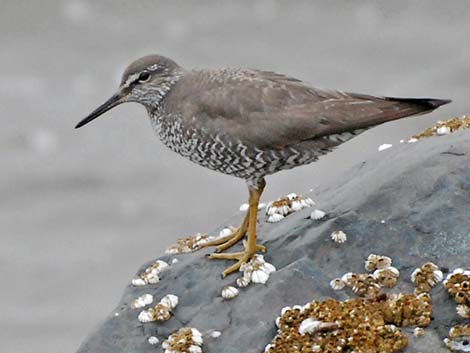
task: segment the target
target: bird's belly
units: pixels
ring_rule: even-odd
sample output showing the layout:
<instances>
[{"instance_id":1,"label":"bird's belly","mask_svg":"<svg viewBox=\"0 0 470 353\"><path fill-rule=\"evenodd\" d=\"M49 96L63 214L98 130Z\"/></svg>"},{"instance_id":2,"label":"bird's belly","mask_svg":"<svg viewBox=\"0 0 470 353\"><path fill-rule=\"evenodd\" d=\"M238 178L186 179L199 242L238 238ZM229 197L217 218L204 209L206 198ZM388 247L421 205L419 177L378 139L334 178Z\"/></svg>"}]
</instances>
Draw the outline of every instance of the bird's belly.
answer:
<instances>
[{"instance_id":1,"label":"bird's belly","mask_svg":"<svg viewBox=\"0 0 470 353\"><path fill-rule=\"evenodd\" d=\"M172 119L170 124L166 124L160 119L152 117L152 124L157 134L165 145L173 151L195 163L215 171L245 179L257 179L279 171L310 163L326 152L313 148L304 148L288 147L280 150L262 149L247 145L225 136L199 131L193 128L185 129L178 119Z\"/></svg>"}]
</instances>

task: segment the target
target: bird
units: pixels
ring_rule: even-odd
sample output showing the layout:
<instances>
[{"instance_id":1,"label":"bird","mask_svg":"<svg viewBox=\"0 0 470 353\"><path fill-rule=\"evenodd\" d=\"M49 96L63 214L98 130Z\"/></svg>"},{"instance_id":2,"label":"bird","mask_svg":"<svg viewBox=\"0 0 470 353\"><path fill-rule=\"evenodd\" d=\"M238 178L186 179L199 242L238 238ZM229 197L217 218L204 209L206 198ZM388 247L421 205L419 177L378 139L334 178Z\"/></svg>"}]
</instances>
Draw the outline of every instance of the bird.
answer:
<instances>
[{"instance_id":1,"label":"bird","mask_svg":"<svg viewBox=\"0 0 470 353\"><path fill-rule=\"evenodd\" d=\"M259 200L266 184L265 177L281 171L308 164L371 127L394 120L430 112L451 101L446 99L385 97L316 88L298 79L270 71L238 68L208 69L185 69L170 58L159 55L148 55L134 61L125 69L117 92L77 124L76 128L82 127L111 109L123 103L132 102L139 103L146 108L153 128L163 144L175 152L204 167L245 180L248 190L248 210L239 227L230 234L209 242L204 246L217 246L215 252L209 255L209 259L235 260L234 264L225 269L223 277L238 270L242 264L251 260L257 253L266 251L265 246L257 242L256 226ZM221 253L242 240L243 250L238 252Z\"/></svg>"}]
</instances>

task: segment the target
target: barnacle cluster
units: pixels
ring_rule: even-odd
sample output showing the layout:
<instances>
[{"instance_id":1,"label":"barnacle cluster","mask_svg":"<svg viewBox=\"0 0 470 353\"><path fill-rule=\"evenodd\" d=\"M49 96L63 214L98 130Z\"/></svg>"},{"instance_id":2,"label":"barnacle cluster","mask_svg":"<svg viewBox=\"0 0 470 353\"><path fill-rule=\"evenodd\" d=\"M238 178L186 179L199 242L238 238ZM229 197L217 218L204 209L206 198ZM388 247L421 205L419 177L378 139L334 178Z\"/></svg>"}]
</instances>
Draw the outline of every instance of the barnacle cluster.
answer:
<instances>
[{"instance_id":1,"label":"barnacle cluster","mask_svg":"<svg viewBox=\"0 0 470 353\"><path fill-rule=\"evenodd\" d=\"M411 280L415 286L415 293L418 294L430 291L432 287L436 286L443 278L443 273L439 270L438 266L431 262L427 262L420 267L414 270L411 276Z\"/></svg>"},{"instance_id":2,"label":"barnacle cluster","mask_svg":"<svg viewBox=\"0 0 470 353\"><path fill-rule=\"evenodd\" d=\"M340 290L347 286L356 294L360 296L373 297L378 295L382 287L391 288L395 286L399 276L399 270L391 265L392 261L391 258L382 255L370 254L365 262L365 268L369 271L375 271L372 273L354 273L350 272L345 274L340 278L335 278L330 282L330 286L335 290Z\"/></svg>"},{"instance_id":3,"label":"barnacle cluster","mask_svg":"<svg viewBox=\"0 0 470 353\"><path fill-rule=\"evenodd\" d=\"M454 299L459 305L457 305L457 313L461 316L465 318L470 318L470 270L464 270L459 268L452 271L454 272L448 274L444 282L444 285L448 292Z\"/></svg>"},{"instance_id":4,"label":"barnacle cluster","mask_svg":"<svg viewBox=\"0 0 470 353\"><path fill-rule=\"evenodd\" d=\"M338 352L353 351L357 353L376 352L386 353L399 351L406 347L408 341L407 336L396 326L426 326L430 323L432 310L430 297L426 294L417 295L411 294L399 294L397 295L384 295L369 299L365 298L358 298L341 301L330 299L323 301L313 301L303 306L286 307L281 312L281 316L276 321L278 333L271 343L265 347L265 352L271 353L316 352Z\"/></svg>"},{"instance_id":5,"label":"barnacle cluster","mask_svg":"<svg viewBox=\"0 0 470 353\"><path fill-rule=\"evenodd\" d=\"M408 142L415 142L420 139L437 135L444 135L452 133L456 131L470 128L470 116L465 115L460 117L456 117L441 121L439 121L433 126L428 128L419 134L413 136Z\"/></svg>"},{"instance_id":6,"label":"barnacle cluster","mask_svg":"<svg viewBox=\"0 0 470 353\"><path fill-rule=\"evenodd\" d=\"M141 311L138 316L138 320L143 323L153 322L154 321L166 321L170 319L173 311L176 307L178 303L178 297L174 295L170 294L162 298L158 304L154 307L146 310Z\"/></svg>"},{"instance_id":7,"label":"barnacle cluster","mask_svg":"<svg viewBox=\"0 0 470 353\"><path fill-rule=\"evenodd\" d=\"M251 282L265 284L269 278L270 274L276 271L276 268L271 264L265 261L263 255L256 254L250 261L242 264L239 269L244 275L235 281L240 288L248 286Z\"/></svg>"},{"instance_id":8,"label":"barnacle cluster","mask_svg":"<svg viewBox=\"0 0 470 353\"><path fill-rule=\"evenodd\" d=\"M470 352L470 323L465 325L457 325L452 327L449 331L449 337L444 338L444 342L448 349L452 351L463 352Z\"/></svg>"},{"instance_id":9,"label":"barnacle cluster","mask_svg":"<svg viewBox=\"0 0 470 353\"><path fill-rule=\"evenodd\" d=\"M154 284L159 282L159 274L169 268L169 266L165 261L158 260L153 263L148 267L143 272L132 279L132 286L144 286L147 284Z\"/></svg>"},{"instance_id":10,"label":"barnacle cluster","mask_svg":"<svg viewBox=\"0 0 470 353\"><path fill-rule=\"evenodd\" d=\"M278 222L288 215L301 209L313 206L315 204L311 198L307 197L303 197L294 193L292 193L284 197L282 197L275 201L269 202L266 208L266 213L268 216L268 222Z\"/></svg>"},{"instance_id":11,"label":"barnacle cluster","mask_svg":"<svg viewBox=\"0 0 470 353\"><path fill-rule=\"evenodd\" d=\"M165 349L165 353L202 353L202 349L203 341L202 335L199 330L189 327L183 327L176 332L170 335L167 340L162 343L162 347Z\"/></svg>"},{"instance_id":12,"label":"barnacle cluster","mask_svg":"<svg viewBox=\"0 0 470 353\"><path fill-rule=\"evenodd\" d=\"M232 231L228 228L224 228L218 236L210 236L206 234L196 233L195 235L191 235L177 240L176 244L172 245L165 250L165 254L177 254L188 253L193 252L199 249L201 245L227 235Z\"/></svg>"}]
</instances>

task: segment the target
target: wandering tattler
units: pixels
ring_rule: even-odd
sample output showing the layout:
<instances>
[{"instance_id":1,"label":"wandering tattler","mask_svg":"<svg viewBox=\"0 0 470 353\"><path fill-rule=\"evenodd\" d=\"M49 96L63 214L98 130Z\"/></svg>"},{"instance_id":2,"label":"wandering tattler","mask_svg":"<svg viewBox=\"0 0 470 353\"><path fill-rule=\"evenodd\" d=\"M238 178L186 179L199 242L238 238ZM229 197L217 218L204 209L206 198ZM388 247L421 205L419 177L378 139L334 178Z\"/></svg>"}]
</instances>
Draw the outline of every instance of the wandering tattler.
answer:
<instances>
[{"instance_id":1,"label":"wandering tattler","mask_svg":"<svg viewBox=\"0 0 470 353\"><path fill-rule=\"evenodd\" d=\"M336 147L371 127L386 122L431 111L451 100L419 98L403 98L383 97L314 88L297 79L272 72L249 69L185 70L169 58L157 55L151 55L135 60L124 72L118 92L79 123L76 128L83 126L119 104L127 102L141 103L147 110L153 127L164 144L172 150L204 167L244 179L249 189L249 209L239 228L231 234L208 243L207 247L218 245L216 252L208 257L214 259L228 259L238 261L223 272L224 276L235 271L258 251L265 251L265 247L256 243L256 225L259 199L266 183L264 177L279 171L307 164L316 160ZM219 254L242 239L247 232L248 237L242 252Z\"/></svg>"}]
</instances>

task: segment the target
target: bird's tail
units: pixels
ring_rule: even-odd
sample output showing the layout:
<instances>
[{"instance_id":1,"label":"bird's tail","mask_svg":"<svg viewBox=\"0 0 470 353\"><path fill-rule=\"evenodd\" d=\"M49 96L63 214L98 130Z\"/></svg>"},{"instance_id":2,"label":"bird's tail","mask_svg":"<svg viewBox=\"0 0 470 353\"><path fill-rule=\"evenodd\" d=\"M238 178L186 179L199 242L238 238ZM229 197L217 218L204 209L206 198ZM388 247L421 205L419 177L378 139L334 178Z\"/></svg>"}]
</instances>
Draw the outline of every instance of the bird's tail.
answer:
<instances>
[{"instance_id":1,"label":"bird's tail","mask_svg":"<svg viewBox=\"0 0 470 353\"><path fill-rule=\"evenodd\" d=\"M385 100L393 102L401 103L405 105L409 105L411 109L417 110L415 114L426 113L432 111L441 106L447 104L452 101L448 99L443 99L421 98L407 98L389 97L385 97Z\"/></svg>"}]
</instances>

